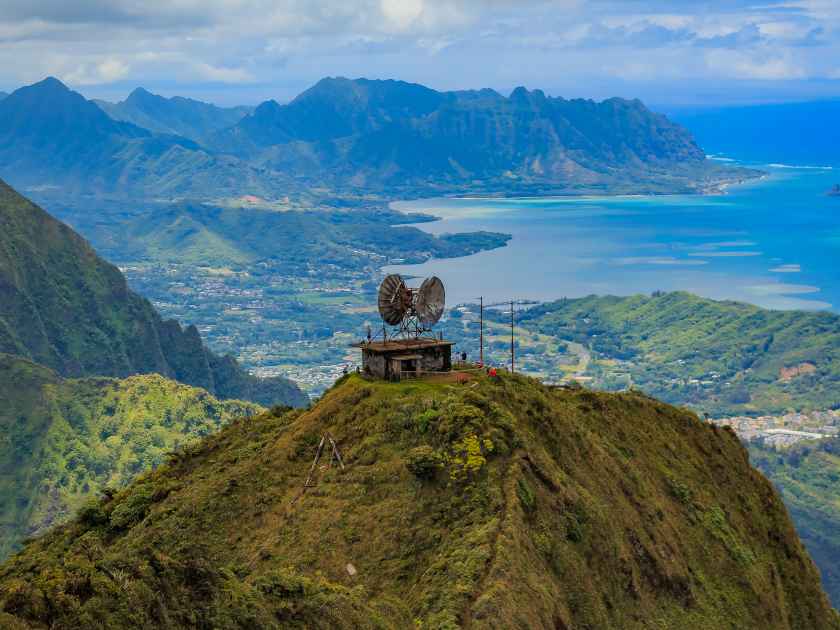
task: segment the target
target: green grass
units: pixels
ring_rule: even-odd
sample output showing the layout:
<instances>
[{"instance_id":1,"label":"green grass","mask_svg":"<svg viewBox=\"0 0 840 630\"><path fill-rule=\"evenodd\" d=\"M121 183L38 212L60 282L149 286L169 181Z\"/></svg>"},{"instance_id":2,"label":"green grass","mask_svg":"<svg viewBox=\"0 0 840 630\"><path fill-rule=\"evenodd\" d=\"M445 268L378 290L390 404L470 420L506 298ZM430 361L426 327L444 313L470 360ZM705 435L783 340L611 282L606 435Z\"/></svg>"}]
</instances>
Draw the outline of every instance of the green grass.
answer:
<instances>
[{"instance_id":1,"label":"green grass","mask_svg":"<svg viewBox=\"0 0 840 630\"><path fill-rule=\"evenodd\" d=\"M421 381L393 385L346 376L310 410L268 413L228 425L116 494L86 507L78 519L35 541L0 568L0 620L10 627L265 628L683 628L840 628L776 491L752 468L734 433L701 423L694 415L635 393L606 394L545 388L529 378L504 374L498 379L477 378L466 385ZM326 431L335 438L347 468L317 466L314 486L302 492L316 446Z\"/></svg>"}]
</instances>

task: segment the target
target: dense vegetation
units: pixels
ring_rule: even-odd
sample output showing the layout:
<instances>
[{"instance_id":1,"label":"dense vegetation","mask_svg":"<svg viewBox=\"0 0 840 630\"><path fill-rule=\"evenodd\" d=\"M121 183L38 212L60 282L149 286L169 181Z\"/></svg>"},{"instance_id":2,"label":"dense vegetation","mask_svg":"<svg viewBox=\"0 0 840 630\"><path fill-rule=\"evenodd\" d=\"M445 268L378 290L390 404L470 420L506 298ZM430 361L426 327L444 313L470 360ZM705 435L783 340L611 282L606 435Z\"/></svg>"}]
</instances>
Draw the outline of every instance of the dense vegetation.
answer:
<instances>
[{"instance_id":1,"label":"dense vegetation","mask_svg":"<svg viewBox=\"0 0 840 630\"><path fill-rule=\"evenodd\" d=\"M704 190L752 174L708 161L688 132L635 101L612 99L602 102L548 98L540 91L516 90L507 98L491 90L446 93L398 81L324 79L285 106L269 100L236 124L230 121L242 114L184 100L168 100L140 91L118 106L101 105L120 120L111 119L100 107L52 78L20 89L0 101L0 175L19 188L50 189L59 186L64 196L77 193L155 198L189 197L207 199L248 194L278 199L291 194L376 193L400 191L400 195L429 195L442 192L469 191L531 193L617 191L651 192ZM207 130L200 142L170 132L196 137Z\"/></svg>"},{"instance_id":2,"label":"dense vegetation","mask_svg":"<svg viewBox=\"0 0 840 630\"><path fill-rule=\"evenodd\" d=\"M0 351L28 358L67 376L124 376L155 372L182 382L204 388L221 398L243 398L266 404L306 404L306 398L295 385L286 379L259 380L249 375L230 357L218 357L206 349L195 327L182 328L175 320L164 321L149 302L131 291L118 269L102 260L80 236L0 181Z\"/></svg>"},{"instance_id":3,"label":"dense vegetation","mask_svg":"<svg viewBox=\"0 0 840 630\"><path fill-rule=\"evenodd\" d=\"M840 494L837 489L840 478L840 438L809 444L797 445L786 451L763 448L761 444L752 444L749 449L752 462L760 470L778 487L794 522L798 533L821 572L824 586L835 606L840 606Z\"/></svg>"},{"instance_id":4,"label":"dense vegetation","mask_svg":"<svg viewBox=\"0 0 840 630\"><path fill-rule=\"evenodd\" d=\"M235 401L220 402L203 390L180 384L157 375L134 376L123 380L100 378L65 380L52 371L22 358L0 354L0 428L2 435L0 442L0 557L4 558L19 546L22 539L68 519L87 500L98 495L105 488L117 490L139 474L160 464L167 453L214 431L234 418L253 415L263 410L256 405Z\"/></svg>"},{"instance_id":5,"label":"dense vegetation","mask_svg":"<svg viewBox=\"0 0 840 630\"><path fill-rule=\"evenodd\" d=\"M454 628L462 626L520 628L839 628L840 621L821 590L816 569L805 552L773 487L748 464L746 453L731 432L701 423L695 416L634 393L615 395L547 388L528 378L505 375L498 379L479 377L465 386L453 382L375 383L350 375L310 410L267 414L235 422L114 495L86 506L76 520L29 544L0 569L0 620L6 628L91 627L179 628ZM327 431L337 440L346 469L324 455L309 491L302 492L316 446Z\"/></svg>"},{"instance_id":6,"label":"dense vegetation","mask_svg":"<svg viewBox=\"0 0 840 630\"><path fill-rule=\"evenodd\" d=\"M772 311L741 303L712 301L685 293L678 292L645 296L566 299L533 308L519 315L522 326L563 339L579 342L591 348L602 358L624 361L619 370L630 374L633 384L668 402L686 404L713 414L772 412L794 409L832 409L840 406L840 316L825 312ZM611 385L603 371L592 373L599 378L595 385ZM628 381L622 380L612 385L624 387ZM592 370L599 370L599 365L593 361Z\"/></svg>"}]
</instances>

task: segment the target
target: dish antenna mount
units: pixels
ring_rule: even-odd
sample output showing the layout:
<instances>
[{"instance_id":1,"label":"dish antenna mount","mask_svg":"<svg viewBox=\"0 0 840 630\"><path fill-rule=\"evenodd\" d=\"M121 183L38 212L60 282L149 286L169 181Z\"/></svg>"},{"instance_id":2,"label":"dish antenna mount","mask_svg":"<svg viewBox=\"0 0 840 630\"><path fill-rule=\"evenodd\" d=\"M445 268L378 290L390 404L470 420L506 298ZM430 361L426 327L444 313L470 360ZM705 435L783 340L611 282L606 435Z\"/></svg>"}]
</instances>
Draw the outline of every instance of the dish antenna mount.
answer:
<instances>
[{"instance_id":1,"label":"dish antenna mount","mask_svg":"<svg viewBox=\"0 0 840 630\"><path fill-rule=\"evenodd\" d=\"M396 334L405 338L417 338L431 331L432 326L438 322L443 314L445 303L445 292L443 283L438 277L426 278L419 288L409 288L399 274L391 274L384 279L380 286L378 296L378 307L380 315L385 323L391 326L398 326L399 330Z\"/></svg>"}]
</instances>

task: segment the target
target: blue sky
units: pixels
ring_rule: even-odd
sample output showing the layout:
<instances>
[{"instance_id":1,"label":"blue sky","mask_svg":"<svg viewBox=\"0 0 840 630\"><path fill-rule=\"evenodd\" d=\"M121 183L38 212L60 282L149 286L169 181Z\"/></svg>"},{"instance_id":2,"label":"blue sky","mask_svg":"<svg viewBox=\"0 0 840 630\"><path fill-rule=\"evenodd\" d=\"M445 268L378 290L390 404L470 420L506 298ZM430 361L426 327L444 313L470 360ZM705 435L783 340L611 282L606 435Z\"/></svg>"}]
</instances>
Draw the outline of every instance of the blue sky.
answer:
<instances>
[{"instance_id":1,"label":"blue sky","mask_svg":"<svg viewBox=\"0 0 840 630\"><path fill-rule=\"evenodd\" d=\"M651 104L705 104L784 101L840 97L840 0L591 0L559 0L548 2L525 0L74 0L1 0L0 5L0 89L9 90L53 74L88 96L119 100L138 84L164 95L180 94L224 104L255 104L271 97L285 102L323 76L399 78L441 89L492 87L505 92L520 84L566 97L639 97Z\"/></svg>"}]
</instances>

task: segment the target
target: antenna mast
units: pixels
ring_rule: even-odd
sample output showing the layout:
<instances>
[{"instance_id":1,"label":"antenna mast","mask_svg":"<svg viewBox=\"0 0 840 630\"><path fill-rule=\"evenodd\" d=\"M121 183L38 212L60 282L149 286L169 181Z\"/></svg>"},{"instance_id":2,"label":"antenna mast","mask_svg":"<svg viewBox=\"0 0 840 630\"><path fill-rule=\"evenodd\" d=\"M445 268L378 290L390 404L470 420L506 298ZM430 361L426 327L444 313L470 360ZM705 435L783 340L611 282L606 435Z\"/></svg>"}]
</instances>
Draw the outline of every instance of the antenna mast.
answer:
<instances>
[{"instance_id":1,"label":"antenna mast","mask_svg":"<svg viewBox=\"0 0 840 630\"><path fill-rule=\"evenodd\" d=\"M510 303L511 321L511 338L510 342L511 362L511 373L514 373L515 369L514 360L515 351L514 340L514 302L512 299Z\"/></svg>"},{"instance_id":2,"label":"antenna mast","mask_svg":"<svg viewBox=\"0 0 840 630\"><path fill-rule=\"evenodd\" d=\"M484 363L484 341L483 318L484 307L483 302L483 295L480 298L480 363L483 367Z\"/></svg>"}]
</instances>

